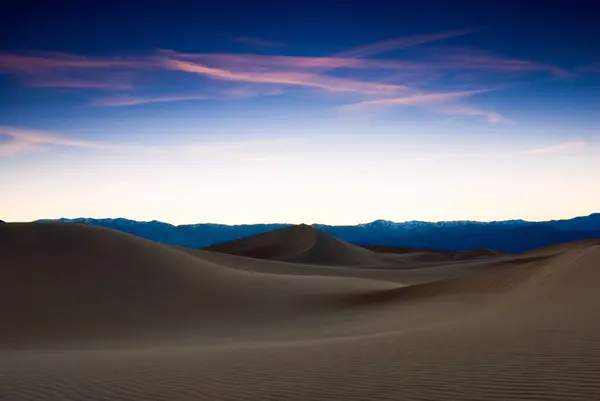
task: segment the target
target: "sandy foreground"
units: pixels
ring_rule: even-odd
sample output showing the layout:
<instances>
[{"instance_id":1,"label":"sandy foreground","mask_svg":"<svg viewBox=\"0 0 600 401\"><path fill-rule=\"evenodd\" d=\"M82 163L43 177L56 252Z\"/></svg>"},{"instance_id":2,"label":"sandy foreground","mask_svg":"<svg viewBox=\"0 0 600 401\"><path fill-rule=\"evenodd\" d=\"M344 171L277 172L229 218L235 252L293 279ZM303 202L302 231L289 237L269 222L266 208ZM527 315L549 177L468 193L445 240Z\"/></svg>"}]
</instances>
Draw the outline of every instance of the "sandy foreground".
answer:
<instances>
[{"instance_id":1,"label":"sandy foreground","mask_svg":"<svg viewBox=\"0 0 600 401\"><path fill-rule=\"evenodd\" d=\"M201 250L177 249L115 231L81 224L32 223L0 224L0 400L50 400L414 400L600 400L600 240L565 244L517 255L499 254L484 250L467 253L398 249L370 250L345 243L307 226L298 226Z\"/></svg>"}]
</instances>

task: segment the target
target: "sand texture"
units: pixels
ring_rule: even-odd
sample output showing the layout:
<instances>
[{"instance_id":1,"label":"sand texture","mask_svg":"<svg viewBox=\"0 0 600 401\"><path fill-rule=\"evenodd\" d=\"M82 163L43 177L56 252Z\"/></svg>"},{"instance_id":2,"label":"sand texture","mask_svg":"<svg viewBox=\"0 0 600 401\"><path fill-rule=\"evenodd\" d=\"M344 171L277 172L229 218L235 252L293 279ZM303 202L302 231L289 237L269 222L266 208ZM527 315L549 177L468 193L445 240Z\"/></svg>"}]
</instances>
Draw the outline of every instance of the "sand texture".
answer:
<instances>
[{"instance_id":1,"label":"sand texture","mask_svg":"<svg viewBox=\"0 0 600 401\"><path fill-rule=\"evenodd\" d=\"M557 245L514 256L485 250L455 253L401 248L362 248L302 225L198 250L175 248L103 228L80 224L42 223L0 224L0 400L14 401L261 400L600 400L600 240Z\"/></svg>"}]
</instances>

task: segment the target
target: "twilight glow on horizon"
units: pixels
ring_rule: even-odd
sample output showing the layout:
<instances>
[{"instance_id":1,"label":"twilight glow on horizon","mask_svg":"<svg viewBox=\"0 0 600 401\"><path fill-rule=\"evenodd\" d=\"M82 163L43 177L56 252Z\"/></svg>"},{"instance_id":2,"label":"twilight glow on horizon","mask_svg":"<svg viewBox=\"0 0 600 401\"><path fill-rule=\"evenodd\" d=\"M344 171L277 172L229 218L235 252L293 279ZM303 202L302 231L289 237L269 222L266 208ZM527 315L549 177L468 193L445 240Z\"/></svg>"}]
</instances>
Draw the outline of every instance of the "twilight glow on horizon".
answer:
<instances>
[{"instance_id":1,"label":"twilight glow on horizon","mask_svg":"<svg viewBox=\"0 0 600 401\"><path fill-rule=\"evenodd\" d=\"M356 224L376 220L550 220L600 212L600 28L597 24L598 5L590 1L554 3L527 1L423 1L415 2L364 2L342 6L337 2L230 2L221 5L201 2L101 2L17 2L0 16L0 173L0 219L11 222L64 217L123 217L138 220L158 220L176 224L209 222L231 224L262 223L301 223Z\"/></svg>"}]
</instances>

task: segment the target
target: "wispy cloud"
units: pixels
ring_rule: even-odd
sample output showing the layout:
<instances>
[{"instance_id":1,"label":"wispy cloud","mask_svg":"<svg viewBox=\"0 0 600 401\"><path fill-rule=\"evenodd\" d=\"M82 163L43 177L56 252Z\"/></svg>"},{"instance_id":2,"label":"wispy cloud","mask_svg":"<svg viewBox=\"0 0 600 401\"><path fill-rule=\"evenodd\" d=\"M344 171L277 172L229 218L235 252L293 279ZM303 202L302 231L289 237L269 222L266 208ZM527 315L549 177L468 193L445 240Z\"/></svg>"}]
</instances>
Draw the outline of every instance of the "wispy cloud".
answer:
<instances>
[{"instance_id":1,"label":"wispy cloud","mask_svg":"<svg viewBox=\"0 0 600 401\"><path fill-rule=\"evenodd\" d=\"M151 103L158 103L173 102L188 101L205 100L211 98L204 95L168 95L166 96L116 96L97 99L92 102L91 105L102 107L115 107L132 106Z\"/></svg>"},{"instance_id":2,"label":"wispy cloud","mask_svg":"<svg viewBox=\"0 0 600 401\"><path fill-rule=\"evenodd\" d=\"M579 71L586 73L588 72L600 74L600 62L599 64L595 64L583 66L584 67L579 67L578 70Z\"/></svg>"},{"instance_id":3,"label":"wispy cloud","mask_svg":"<svg viewBox=\"0 0 600 401\"><path fill-rule=\"evenodd\" d=\"M89 105L100 107L124 107L140 105L152 103L159 103L210 100L224 100L247 99L262 96L271 96L280 94L283 92L276 88L267 88L247 86L234 87L222 89L210 94L181 94L144 96L122 95L104 97L93 100Z\"/></svg>"},{"instance_id":4,"label":"wispy cloud","mask_svg":"<svg viewBox=\"0 0 600 401\"><path fill-rule=\"evenodd\" d=\"M33 147L30 142L14 140L7 141L9 142L4 142L0 141L0 157L12 156L23 152ZM0 136L4 135L0 133Z\"/></svg>"},{"instance_id":5,"label":"wispy cloud","mask_svg":"<svg viewBox=\"0 0 600 401\"><path fill-rule=\"evenodd\" d=\"M124 68L128 69L153 68L158 67L152 57L145 56L135 57L90 57L54 52L38 52L26 54L0 53L0 72L9 73L38 73L50 70L75 69L105 69ZM308 67L312 62L312 67L332 67L357 65L358 67L369 66L369 62L345 61L335 59L352 58L362 58L378 54L410 47L426 43L463 35L473 31L466 29L432 34L420 35L377 42L339 53L332 57L288 57L282 56L270 60L281 63L290 62L304 64L299 66ZM238 37L233 40L243 43L273 47L280 47L282 43L269 41L261 39L248 37ZM392 66L395 64L383 62L381 66ZM205 55L210 58L218 55ZM260 56L254 55L256 61ZM402 66L398 62L395 67ZM267 55L264 60L269 60Z\"/></svg>"},{"instance_id":6,"label":"wispy cloud","mask_svg":"<svg viewBox=\"0 0 600 401\"><path fill-rule=\"evenodd\" d=\"M224 68L242 68L254 67L254 69L269 67L269 68L306 69L329 69L338 68L361 69L416 70L429 67L427 65L408 61L388 60L378 60L355 58L333 57L316 57L248 54L208 53L204 54L184 53L177 52L170 50L161 50L157 54L171 58L189 61L196 61Z\"/></svg>"},{"instance_id":7,"label":"wispy cloud","mask_svg":"<svg viewBox=\"0 0 600 401\"><path fill-rule=\"evenodd\" d=\"M281 47L285 46L285 44L281 42L272 41L259 38L243 36L241 37L234 37L232 40L236 42L252 46L272 48Z\"/></svg>"},{"instance_id":8,"label":"wispy cloud","mask_svg":"<svg viewBox=\"0 0 600 401\"><path fill-rule=\"evenodd\" d=\"M60 134L19 127L4 126L0 128L0 137L8 137L8 141L0 140L0 157L14 156L41 148L57 146L70 148L126 151L135 152L135 154L146 153L150 155L209 155L220 154L224 155L239 154L248 157L262 157L281 156L281 150L296 145L300 142L305 141L305 138L299 137L244 138L238 138L230 140L214 141L199 141L189 140L185 142L177 142L159 145L151 143L136 143L132 146L125 143L110 143L71 138ZM256 152L268 152L268 156L261 153L257 156ZM269 154L272 150L276 154Z\"/></svg>"},{"instance_id":9,"label":"wispy cloud","mask_svg":"<svg viewBox=\"0 0 600 401\"><path fill-rule=\"evenodd\" d=\"M254 72L232 71L224 69L211 67L197 63L172 59L163 59L165 66L172 69L201 75L218 80L268 84L273 84L293 86L310 87L330 91L373 93L389 92L395 92L409 89L405 86L395 85L339 78L317 74L288 71L264 72Z\"/></svg>"},{"instance_id":10,"label":"wispy cloud","mask_svg":"<svg viewBox=\"0 0 600 401\"><path fill-rule=\"evenodd\" d=\"M492 89L484 89L478 90L452 92L428 93L421 93L402 97L388 98L366 101L356 103L343 106L341 108L350 109L360 109L372 107L405 106L414 106L430 104L444 103L491 91Z\"/></svg>"},{"instance_id":11,"label":"wispy cloud","mask_svg":"<svg viewBox=\"0 0 600 401\"><path fill-rule=\"evenodd\" d=\"M438 112L449 115L454 116L477 117L482 117L488 122L494 124L510 124L515 123L509 119L504 117L498 113L494 111L487 110L483 110L474 106L461 104L462 105L445 105L437 110Z\"/></svg>"},{"instance_id":12,"label":"wispy cloud","mask_svg":"<svg viewBox=\"0 0 600 401\"><path fill-rule=\"evenodd\" d=\"M219 91L213 98L225 100L247 99L256 97L269 96L279 95L285 92L281 88L274 87L264 88L266 87L247 85L249 86L237 86L229 88L225 88Z\"/></svg>"},{"instance_id":13,"label":"wispy cloud","mask_svg":"<svg viewBox=\"0 0 600 401\"><path fill-rule=\"evenodd\" d=\"M430 62L437 64L439 68L443 69L464 70L482 70L495 71L518 72L543 72L555 77L564 79L576 77L576 75L564 69L550 65L533 61L516 59L487 54L483 52L470 49L445 48L443 49L438 49L434 52L433 57Z\"/></svg>"},{"instance_id":14,"label":"wispy cloud","mask_svg":"<svg viewBox=\"0 0 600 401\"><path fill-rule=\"evenodd\" d=\"M82 69L146 68L151 67L152 63L148 60L140 59L116 58L93 58L61 53L38 53L35 55L31 55L0 53L0 72L9 73L19 73L32 74L46 72L51 70Z\"/></svg>"},{"instance_id":15,"label":"wispy cloud","mask_svg":"<svg viewBox=\"0 0 600 401\"><path fill-rule=\"evenodd\" d=\"M355 57L367 57L380 54L403 49L427 43L451 38L468 34L474 31L471 29L464 29L462 30L458 30L432 34L417 35L408 37L392 39L369 44L336 54L334 57L340 58Z\"/></svg>"},{"instance_id":16,"label":"wispy cloud","mask_svg":"<svg viewBox=\"0 0 600 401\"><path fill-rule=\"evenodd\" d=\"M127 83L117 82L83 80L65 79L44 79L36 78L27 82L29 85L37 87L60 88L85 89L91 89L109 91L124 91L133 89L133 85Z\"/></svg>"},{"instance_id":17,"label":"wispy cloud","mask_svg":"<svg viewBox=\"0 0 600 401\"><path fill-rule=\"evenodd\" d=\"M487 121L491 123L510 123L511 121L505 118L498 113L491 111L482 110L473 106L462 104L456 104L455 102L475 95L492 91L496 89L482 89L478 90L447 92L431 93L420 93L402 97L380 99L360 102L343 106L339 109L346 112L363 111L385 107L402 106L407 106L422 107L437 113L455 116L482 117Z\"/></svg>"},{"instance_id":18,"label":"wispy cloud","mask_svg":"<svg viewBox=\"0 0 600 401\"><path fill-rule=\"evenodd\" d=\"M128 71L142 69L154 69L156 63L148 58L94 58L62 53L44 52L39 52L32 54L18 54L0 53L0 74L6 74L16 76L27 85L36 87L55 88L66 88L84 90L124 91L134 89L131 84L123 81L122 76L115 78L120 71Z\"/></svg>"},{"instance_id":19,"label":"wispy cloud","mask_svg":"<svg viewBox=\"0 0 600 401\"><path fill-rule=\"evenodd\" d=\"M0 142L0 156L10 156L28 150L30 150L44 146L57 146L81 148L112 148L114 145L98 142L84 140L74 139L50 133L20 128L14 127L0 127L0 136L4 136L10 139L6 142Z\"/></svg>"},{"instance_id":20,"label":"wispy cloud","mask_svg":"<svg viewBox=\"0 0 600 401\"><path fill-rule=\"evenodd\" d=\"M217 141L204 141L190 142L182 144L173 144L159 148L150 146L141 148L155 152L166 154L214 154L241 153L262 150L276 149L277 150L295 145L306 140L305 138L297 137L274 137L272 138L241 138L229 140Z\"/></svg>"},{"instance_id":21,"label":"wispy cloud","mask_svg":"<svg viewBox=\"0 0 600 401\"><path fill-rule=\"evenodd\" d=\"M528 154L538 154L559 153L579 149L586 147L586 142L581 140L576 140L578 141L573 141L565 142L549 146L530 149L523 152L523 153Z\"/></svg>"},{"instance_id":22,"label":"wispy cloud","mask_svg":"<svg viewBox=\"0 0 600 401\"><path fill-rule=\"evenodd\" d=\"M446 40L473 33L472 28L391 39L369 44L325 57L249 54L205 53L182 53L171 50L161 50L133 57L88 57L59 53L28 53L20 54L0 53L0 72L12 75L33 86L121 92L120 96L110 96L94 100L91 105L103 107L120 107L159 103L210 99L215 100L243 99L282 93L296 93L302 89L317 92L335 92L347 102L357 102L342 107L343 111L396 106L412 106L423 107L442 114L482 118L491 123L510 122L495 111L484 110L460 101L491 89L457 91L455 88L502 87L502 77L541 72L559 78L573 77L572 73L558 67L532 61L514 59L491 55L470 49L445 48L429 50L412 60L372 58L374 56L412 47ZM152 92L152 83L160 80L161 74L167 76L173 71L185 73L199 81L200 93L185 96L185 90L178 91L174 84L170 95L146 95ZM235 41L253 46L278 47L283 44L253 37L236 37ZM483 84L482 77L488 78L493 84ZM123 91L132 92L125 97ZM445 89L451 84L454 90ZM136 82L135 88L128 82ZM161 82L182 82L175 80Z\"/></svg>"}]
</instances>

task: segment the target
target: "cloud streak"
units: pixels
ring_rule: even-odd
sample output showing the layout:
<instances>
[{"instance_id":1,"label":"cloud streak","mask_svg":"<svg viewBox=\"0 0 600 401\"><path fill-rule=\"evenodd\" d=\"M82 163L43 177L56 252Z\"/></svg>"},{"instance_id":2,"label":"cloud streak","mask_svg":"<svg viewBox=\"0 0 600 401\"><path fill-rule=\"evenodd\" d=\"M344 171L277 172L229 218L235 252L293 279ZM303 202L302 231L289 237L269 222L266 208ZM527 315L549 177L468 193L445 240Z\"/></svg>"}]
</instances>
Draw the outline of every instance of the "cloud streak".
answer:
<instances>
[{"instance_id":1,"label":"cloud streak","mask_svg":"<svg viewBox=\"0 0 600 401\"><path fill-rule=\"evenodd\" d=\"M247 99L262 96L271 96L280 94L283 92L276 88L267 89L262 87L241 86L231 88L223 89L209 95L207 94L183 94L144 96L122 95L99 98L92 101L90 105L98 107L124 107L140 105L152 103L163 103L189 101L216 100L226 100Z\"/></svg>"},{"instance_id":2,"label":"cloud streak","mask_svg":"<svg viewBox=\"0 0 600 401\"><path fill-rule=\"evenodd\" d=\"M469 105L446 105L438 110L440 113L454 116L475 117L482 117L488 122L494 124L511 124L514 122L506 118L496 112L487 110L483 110L473 106Z\"/></svg>"},{"instance_id":3,"label":"cloud streak","mask_svg":"<svg viewBox=\"0 0 600 401\"><path fill-rule=\"evenodd\" d=\"M358 69L367 69L412 70L427 68L426 64L405 61L387 60L378 60L355 58L331 57L287 56L279 55L240 54L218 53L197 54L189 53L182 53L169 50L160 50L159 54L168 58L190 61L196 61L225 68L242 68L254 67L254 69L267 67L272 68L302 69L313 70L341 68Z\"/></svg>"},{"instance_id":4,"label":"cloud streak","mask_svg":"<svg viewBox=\"0 0 600 401\"><path fill-rule=\"evenodd\" d=\"M158 153L169 154L169 153L198 155L203 154L215 154L242 153L248 151L255 151L258 149L265 149L274 148L277 150L295 145L306 140L305 138L297 137L276 137L274 138L242 138L226 141L216 141L194 142L183 144L177 144L161 147L162 148L150 147L142 148Z\"/></svg>"},{"instance_id":5,"label":"cloud streak","mask_svg":"<svg viewBox=\"0 0 600 401\"><path fill-rule=\"evenodd\" d=\"M152 62L148 60L138 59L116 58L93 58L61 53L41 53L37 55L25 55L4 53L0 53L0 72L10 73L36 74L56 70L81 69L109 69L124 68L128 69L137 68L147 68L152 66Z\"/></svg>"},{"instance_id":6,"label":"cloud streak","mask_svg":"<svg viewBox=\"0 0 600 401\"><path fill-rule=\"evenodd\" d=\"M566 152L568 151L580 149L586 147L586 142L581 140L576 141L571 141L553 145L549 146L530 149L523 152L525 154L546 154Z\"/></svg>"},{"instance_id":7,"label":"cloud streak","mask_svg":"<svg viewBox=\"0 0 600 401\"><path fill-rule=\"evenodd\" d=\"M0 157L8 157L18 155L48 146L57 146L70 148L129 151L136 154L145 153L152 155L213 155L237 153L253 152L259 150L277 150L277 155L281 156L281 150L305 140L305 138L299 137L249 138L242 138L226 141L194 141L183 143L175 143L159 146L149 143L132 145L92 141L70 138L63 135L17 127L6 126L0 128L0 137L8 137L9 141L0 141Z\"/></svg>"},{"instance_id":8,"label":"cloud streak","mask_svg":"<svg viewBox=\"0 0 600 401\"><path fill-rule=\"evenodd\" d=\"M244 37L234 37L232 40L235 42L247 45L259 47L273 48L286 46L281 42L271 41L259 38L242 36Z\"/></svg>"},{"instance_id":9,"label":"cloud streak","mask_svg":"<svg viewBox=\"0 0 600 401\"><path fill-rule=\"evenodd\" d=\"M358 110L370 108L413 106L423 107L442 114L483 118L492 124L510 121L494 111L486 111L459 101L490 89L466 91L444 91L444 84L478 86L485 86L481 80L484 72L493 72L494 88L502 87L501 76L541 72L557 78L573 78L573 74L560 68L537 62L499 57L468 49L444 48L422 54L420 58L408 60L371 58L377 55L472 34L472 28L437 33L417 35L372 43L324 57L248 54L210 53L182 53L171 50L159 50L135 57L89 57L51 52L18 54L0 53L0 73L15 75L31 86L121 92L117 95L95 99L89 104L100 107L124 107L148 104L211 99L216 100L240 99L289 92L291 88L345 94L346 102L360 100L355 103L342 106L342 110ZM184 73L203 84L208 80L213 81L200 93L192 95L178 94L174 89L171 95L151 95L153 82L182 82L178 80L160 81L161 74L168 76L174 72ZM278 47L282 44L249 37L239 37L232 40L253 46ZM127 73L128 82L131 77L140 78L135 86L122 82L123 72Z\"/></svg>"},{"instance_id":10,"label":"cloud streak","mask_svg":"<svg viewBox=\"0 0 600 401\"><path fill-rule=\"evenodd\" d=\"M86 89L110 91L125 91L133 89L133 85L125 83L84 80L58 79L35 79L28 81L28 85L36 87L57 88Z\"/></svg>"},{"instance_id":11,"label":"cloud streak","mask_svg":"<svg viewBox=\"0 0 600 401\"><path fill-rule=\"evenodd\" d=\"M343 58L354 57L358 58L367 57L420 45L428 43L465 35L473 32L473 29L462 29L464 30L449 31L440 33L432 34L417 35L403 38L397 38L369 44L336 54L334 57L339 58Z\"/></svg>"},{"instance_id":12,"label":"cloud streak","mask_svg":"<svg viewBox=\"0 0 600 401\"><path fill-rule=\"evenodd\" d=\"M479 94L492 91L497 89L482 89L478 90L431 93L419 93L407 96L392 98L386 98L360 102L343 106L339 109L346 112L361 112L374 109L391 107L395 106L408 107L422 107L438 113L455 116L482 117L490 123L509 123L513 122L495 112L482 110L470 105L458 104L454 104L454 102Z\"/></svg>"},{"instance_id":13,"label":"cloud streak","mask_svg":"<svg viewBox=\"0 0 600 401\"><path fill-rule=\"evenodd\" d=\"M149 96L145 97L133 96L117 96L97 99L92 102L91 105L101 107L115 107L132 106L151 103L182 102L180 101L193 101L210 99L210 97L203 95L169 95L165 96Z\"/></svg>"},{"instance_id":14,"label":"cloud streak","mask_svg":"<svg viewBox=\"0 0 600 401\"><path fill-rule=\"evenodd\" d=\"M481 52L468 49L439 49L434 55L430 62L437 64L439 69L466 70L480 70L493 71L516 72L544 72L556 78L567 79L576 77L576 75L564 69L550 65L527 60L513 59L491 55Z\"/></svg>"},{"instance_id":15,"label":"cloud streak","mask_svg":"<svg viewBox=\"0 0 600 401\"><path fill-rule=\"evenodd\" d=\"M9 138L9 142L0 142L0 156L11 156L25 151L30 150L44 146L56 146L82 148L101 148L108 149L114 147L114 145L98 142L74 139L45 132L38 131L14 127L0 127L0 136L5 136Z\"/></svg>"},{"instance_id":16,"label":"cloud streak","mask_svg":"<svg viewBox=\"0 0 600 401\"><path fill-rule=\"evenodd\" d=\"M491 91L492 89L481 89L483 90L478 90L451 92L429 93L422 93L408 96L392 98L387 98L360 102L343 106L341 107L348 109L361 109L373 107L406 106L415 106L442 103L448 102Z\"/></svg>"},{"instance_id":17,"label":"cloud streak","mask_svg":"<svg viewBox=\"0 0 600 401\"><path fill-rule=\"evenodd\" d=\"M578 71L584 72L595 73L600 74L600 63L598 64L589 65L578 68Z\"/></svg>"},{"instance_id":18,"label":"cloud streak","mask_svg":"<svg viewBox=\"0 0 600 401\"><path fill-rule=\"evenodd\" d=\"M405 86L377 83L373 82L361 81L339 78L317 74L289 71L263 72L254 72L232 71L224 69L210 67L202 64L172 59L163 59L163 62L166 67L171 69L201 75L218 80L266 84L273 84L316 88L328 91L339 92L357 92L368 93L395 92L410 89Z\"/></svg>"},{"instance_id":19,"label":"cloud streak","mask_svg":"<svg viewBox=\"0 0 600 401\"><path fill-rule=\"evenodd\" d=\"M213 97L217 99L228 100L234 100L247 99L256 97L269 96L279 95L285 92L277 87L271 87L267 88L260 86L251 86L253 85L243 86L241 85L230 88L226 88L219 91L217 95Z\"/></svg>"}]
</instances>

